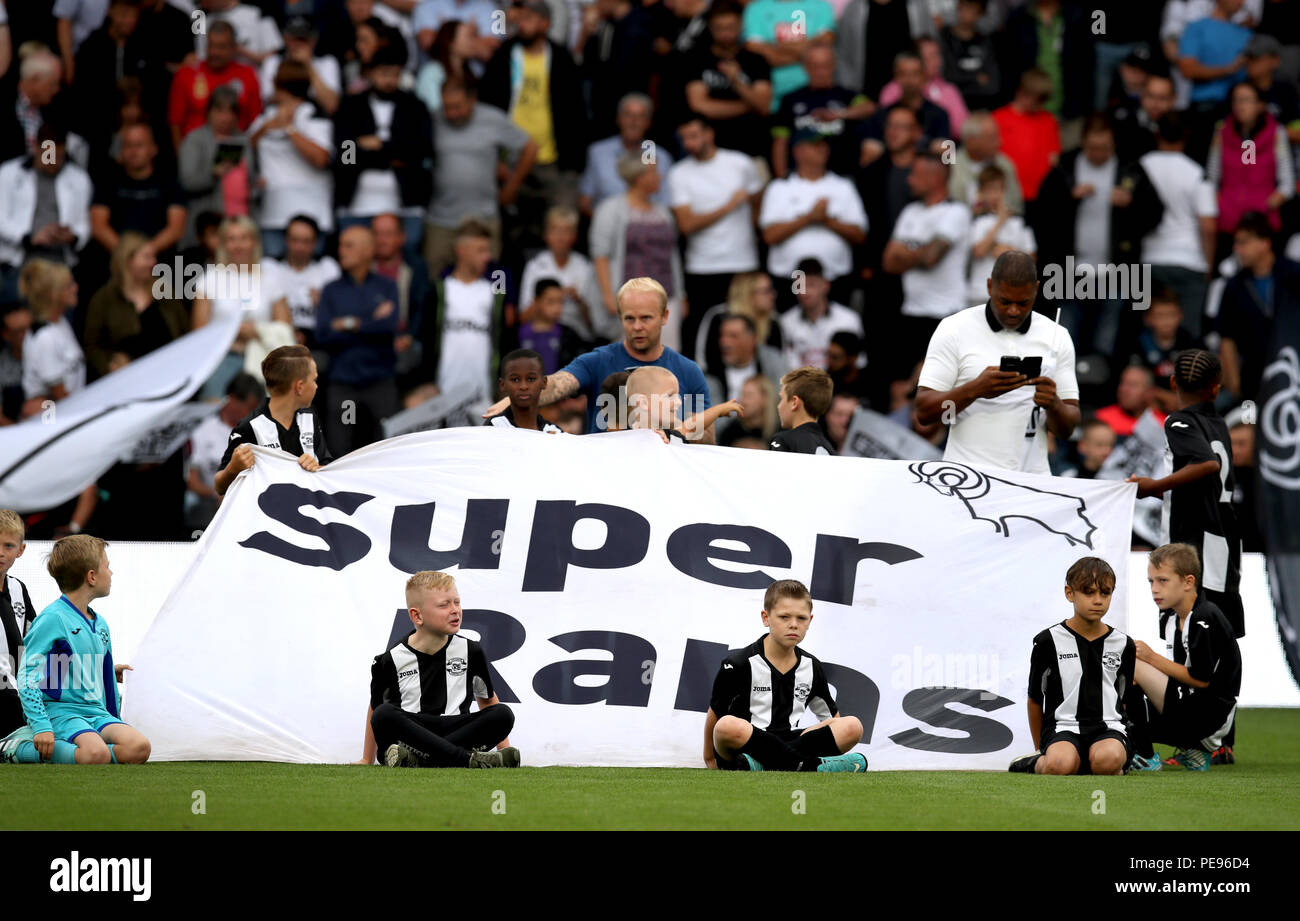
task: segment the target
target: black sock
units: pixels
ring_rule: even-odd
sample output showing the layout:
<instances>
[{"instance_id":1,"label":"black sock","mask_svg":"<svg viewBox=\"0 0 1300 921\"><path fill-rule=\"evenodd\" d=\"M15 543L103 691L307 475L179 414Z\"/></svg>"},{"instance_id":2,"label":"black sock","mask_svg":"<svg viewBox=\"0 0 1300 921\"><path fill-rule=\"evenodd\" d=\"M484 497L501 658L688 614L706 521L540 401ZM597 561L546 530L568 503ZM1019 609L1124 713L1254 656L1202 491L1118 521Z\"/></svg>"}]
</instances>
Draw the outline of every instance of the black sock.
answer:
<instances>
[{"instance_id":1,"label":"black sock","mask_svg":"<svg viewBox=\"0 0 1300 921\"><path fill-rule=\"evenodd\" d=\"M770 732L753 727L751 737L741 750L743 754L749 755L760 763L766 770L791 771L797 770L804 757L801 753Z\"/></svg>"},{"instance_id":2,"label":"black sock","mask_svg":"<svg viewBox=\"0 0 1300 921\"><path fill-rule=\"evenodd\" d=\"M1150 733L1148 713L1148 700L1136 683L1129 688L1124 700L1126 713L1129 722L1128 733L1131 752L1148 759L1155 755Z\"/></svg>"},{"instance_id":3,"label":"black sock","mask_svg":"<svg viewBox=\"0 0 1300 921\"><path fill-rule=\"evenodd\" d=\"M808 731L801 735L798 744L798 749L812 756L811 760L816 764L821 757L829 757L841 755L841 751L830 726L826 725Z\"/></svg>"}]
</instances>

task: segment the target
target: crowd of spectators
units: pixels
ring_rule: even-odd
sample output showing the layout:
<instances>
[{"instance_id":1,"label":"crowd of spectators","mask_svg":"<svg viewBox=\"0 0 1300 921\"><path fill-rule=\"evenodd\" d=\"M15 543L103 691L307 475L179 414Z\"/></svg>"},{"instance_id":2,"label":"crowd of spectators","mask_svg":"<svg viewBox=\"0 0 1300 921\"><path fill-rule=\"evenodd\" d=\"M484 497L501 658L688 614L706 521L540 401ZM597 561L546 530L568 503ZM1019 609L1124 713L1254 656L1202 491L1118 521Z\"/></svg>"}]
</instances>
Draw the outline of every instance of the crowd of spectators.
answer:
<instances>
[{"instance_id":1,"label":"crowd of spectators","mask_svg":"<svg viewBox=\"0 0 1300 921\"><path fill-rule=\"evenodd\" d=\"M1090 477L1145 410L1170 411L1169 370L1179 349L1207 345L1224 363L1223 410L1256 397L1279 289L1300 274L1296 164L1300 141L1300 32L1286 0L541 0L196 0L0 0L0 302L3 306L0 426L14 423L217 317L239 314L238 336L201 393L221 421L202 427L167 472L119 469L67 506L28 517L33 538L89 527L118 539L187 537L211 513L214 431L257 403L259 358L278 345L304 343L318 357L318 407L336 455L382 438L382 419L439 393L466 387L494 400L499 356L521 345L541 354L548 374L625 334L616 293L627 279L653 277L669 297L662 343L698 365L713 401L739 400L745 417L718 423L718 444L764 448L775 430L778 381L785 372L809 364L830 371L836 395L822 425L838 447L857 407L869 408L942 445L945 427L920 425L913 410L920 367L939 320L983 301L992 262L1008 250L1030 254L1039 267L1099 278L1116 264L1150 267L1149 291L1114 292L1093 284L1039 293L1036 310L1061 318L1075 345L1083 422L1069 443L1049 445L1051 471ZM160 292L152 282L176 261L256 275L253 291ZM157 515L109 515L124 480L143 475L178 499L153 503ZM569 431L591 429L599 381L543 411Z\"/></svg>"}]
</instances>

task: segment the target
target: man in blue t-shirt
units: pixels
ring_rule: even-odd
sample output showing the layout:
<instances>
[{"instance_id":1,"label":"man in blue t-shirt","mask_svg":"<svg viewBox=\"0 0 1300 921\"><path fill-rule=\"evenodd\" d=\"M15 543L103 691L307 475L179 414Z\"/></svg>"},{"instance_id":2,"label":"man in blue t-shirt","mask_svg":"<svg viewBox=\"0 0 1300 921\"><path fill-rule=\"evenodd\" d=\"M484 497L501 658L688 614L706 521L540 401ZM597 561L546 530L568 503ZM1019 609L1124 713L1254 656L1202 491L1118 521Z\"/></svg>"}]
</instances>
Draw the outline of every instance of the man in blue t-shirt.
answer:
<instances>
[{"instance_id":1,"label":"man in blue t-shirt","mask_svg":"<svg viewBox=\"0 0 1300 921\"><path fill-rule=\"evenodd\" d=\"M1192 81L1190 100L1193 106L1224 103L1231 85L1244 77L1244 49L1251 36L1251 31L1230 21L1243 4L1241 0L1217 0L1214 10L1206 17L1188 24L1179 41L1177 64L1183 76Z\"/></svg>"},{"instance_id":2,"label":"man in blue t-shirt","mask_svg":"<svg viewBox=\"0 0 1300 921\"><path fill-rule=\"evenodd\" d=\"M710 407L708 386L698 364L661 343L661 331L668 314L666 291L655 279L644 277L629 280L619 289L616 299L624 330L623 340L606 345L582 355L548 378L538 402L541 407L583 392L588 398L587 432L591 433L628 427L619 417L624 401L618 400L614 406L598 400L603 381L611 374L647 366L663 367L673 373L678 381L684 415L691 415ZM505 411L509 399L503 399L488 409L483 418ZM702 433L702 443L714 444L714 432L711 426Z\"/></svg>"},{"instance_id":3,"label":"man in blue t-shirt","mask_svg":"<svg viewBox=\"0 0 1300 921\"><path fill-rule=\"evenodd\" d=\"M801 62L806 51L813 45L833 46L836 15L827 0L753 0L743 10L743 38L746 49L763 57L771 68L772 112L778 111L784 96L807 85L808 78Z\"/></svg>"}]
</instances>

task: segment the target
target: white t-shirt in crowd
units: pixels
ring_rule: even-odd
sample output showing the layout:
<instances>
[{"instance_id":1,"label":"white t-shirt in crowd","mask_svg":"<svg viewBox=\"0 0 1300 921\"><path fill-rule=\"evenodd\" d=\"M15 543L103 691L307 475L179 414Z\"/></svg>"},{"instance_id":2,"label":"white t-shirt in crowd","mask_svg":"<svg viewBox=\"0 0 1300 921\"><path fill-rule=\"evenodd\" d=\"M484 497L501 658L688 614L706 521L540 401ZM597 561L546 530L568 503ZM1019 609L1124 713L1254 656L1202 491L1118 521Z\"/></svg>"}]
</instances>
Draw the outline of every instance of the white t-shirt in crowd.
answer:
<instances>
[{"instance_id":1,"label":"white t-shirt in crowd","mask_svg":"<svg viewBox=\"0 0 1300 921\"><path fill-rule=\"evenodd\" d=\"M325 86L337 93L342 92L342 75L337 58L331 55L313 57L312 66ZM264 60L259 71L261 98L265 101L270 100L274 93L274 80L280 64L283 60L283 54L274 54Z\"/></svg>"},{"instance_id":2,"label":"white t-shirt in crowd","mask_svg":"<svg viewBox=\"0 0 1300 921\"><path fill-rule=\"evenodd\" d=\"M827 353L832 337L837 333L844 331L852 332L861 337L864 333L861 317L848 307L832 302L827 312L814 322L807 318L802 307L798 306L791 308L780 315L779 320L787 365L793 369L809 366L825 369L827 364Z\"/></svg>"},{"instance_id":3,"label":"white t-shirt in crowd","mask_svg":"<svg viewBox=\"0 0 1300 921\"><path fill-rule=\"evenodd\" d=\"M983 214L972 222L969 238L971 253L967 299L970 303L980 303L988 300L987 282L997 258L991 254L981 259L975 259L973 252L974 246L985 238L998 219L995 214ZM996 243L1009 246L1018 251L1035 254L1037 246L1033 232L1019 215L1010 215L996 234Z\"/></svg>"},{"instance_id":4,"label":"white t-shirt in crowd","mask_svg":"<svg viewBox=\"0 0 1300 921\"><path fill-rule=\"evenodd\" d=\"M760 374L757 363L754 361L743 367L724 366L724 373L726 389L725 398L740 401L744 383L750 379Z\"/></svg>"},{"instance_id":5,"label":"white t-shirt in crowd","mask_svg":"<svg viewBox=\"0 0 1300 921\"><path fill-rule=\"evenodd\" d=\"M1076 264L1099 266L1110 262L1111 234L1111 206L1110 195L1116 184L1117 167L1118 161L1113 157L1100 167L1094 165L1084 156L1079 156L1076 161L1073 178L1076 185L1092 185L1095 193L1080 200L1076 211L1075 230Z\"/></svg>"},{"instance_id":6,"label":"white t-shirt in crowd","mask_svg":"<svg viewBox=\"0 0 1300 921\"><path fill-rule=\"evenodd\" d=\"M493 345L491 336L494 295L491 282L481 278L467 284L449 276L444 285L446 303L444 310L437 384L443 394L465 386L478 389L489 399L493 392L490 370Z\"/></svg>"},{"instance_id":7,"label":"white t-shirt in crowd","mask_svg":"<svg viewBox=\"0 0 1300 921\"><path fill-rule=\"evenodd\" d=\"M668 173L670 207L689 206L695 214L712 212L724 206L740 188L750 196L762 190L762 182L750 157L737 151L718 149L712 158L704 162L689 156L677 162ZM693 274L718 274L753 271L759 268L757 243L750 203L745 203L712 224L687 237L685 272Z\"/></svg>"},{"instance_id":8,"label":"white t-shirt in crowd","mask_svg":"<svg viewBox=\"0 0 1300 921\"><path fill-rule=\"evenodd\" d=\"M23 384L26 399L47 396L54 387L61 384L69 395L85 386L86 370L84 354L67 319L65 315L57 321L46 324L34 332L25 341L23 360Z\"/></svg>"},{"instance_id":9,"label":"white t-shirt in crowd","mask_svg":"<svg viewBox=\"0 0 1300 921\"><path fill-rule=\"evenodd\" d=\"M1078 400L1079 392L1075 370L1075 349L1067 331L1044 314L1034 312L1024 321L1030 325L1025 332L1004 330L986 303L972 306L942 320L931 339L917 385L944 393L975 379L989 366L999 367L1001 356L1042 357L1042 375L1054 380L1060 400ZM944 460L980 467L992 467L1048 475L1046 411L1034 404L1035 388L1027 385L996 397L977 399L955 417L950 426Z\"/></svg>"},{"instance_id":10,"label":"white t-shirt in crowd","mask_svg":"<svg viewBox=\"0 0 1300 921\"><path fill-rule=\"evenodd\" d=\"M785 179L772 181L765 190L760 213L759 226L763 228L795 219L809 212L820 198L828 199L828 217L867 230L867 216L855 185L847 178L829 172L816 180L808 180L794 174ZM769 249L768 272L777 278L789 278L801 259L819 258L827 278L833 281L848 273L852 267L852 249L847 241L823 224L811 224Z\"/></svg>"},{"instance_id":11,"label":"white t-shirt in crowd","mask_svg":"<svg viewBox=\"0 0 1300 921\"><path fill-rule=\"evenodd\" d=\"M1205 272L1207 265L1201 241L1199 218L1218 216L1217 197L1213 185L1206 179L1204 169L1185 154L1175 151L1153 151L1142 156L1139 161L1155 188L1164 206L1163 219L1156 229L1142 240L1142 258L1144 263L1184 267L1192 271Z\"/></svg>"},{"instance_id":12,"label":"white t-shirt in crowd","mask_svg":"<svg viewBox=\"0 0 1300 921\"><path fill-rule=\"evenodd\" d=\"M273 319L272 307L284 294L280 287L280 274L273 268L269 269L264 265L242 268L234 266L209 265L205 270L202 286L197 293L211 302L212 320L238 314L241 322L264 323Z\"/></svg>"},{"instance_id":13,"label":"white t-shirt in crowd","mask_svg":"<svg viewBox=\"0 0 1300 921\"><path fill-rule=\"evenodd\" d=\"M301 156L284 129L275 129L263 134L257 146L261 175L266 181L259 224L264 228L279 230L285 228L294 215L307 214L316 220L321 231L326 232L333 230L332 190L333 180L330 168L317 169ZM293 127L308 139L329 151L334 152L332 122L309 102L299 104L294 113ZM275 115L277 107L272 106L250 125L249 135L256 133L264 123Z\"/></svg>"},{"instance_id":14,"label":"white t-shirt in crowd","mask_svg":"<svg viewBox=\"0 0 1300 921\"><path fill-rule=\"evenodd\" d=\"M226 21L233 28L237 45L257 54L263 54L281 49L283 44L279 30L273 18L264 14L258 7L248 3L239 3L229 11L207 13L207 27L195 36L197 57L206 60L207 32L216 21Z\"/></svg>"},{"instance_id":15,"label":"white t-shirt in crowd","mask_svg":"<svg viewBox=\"0 0 1300 921\"><path fill-rule=\"evenodd\" d=\"M218 411L205 419L195 428L190 437L191 452L189 458L190 467L198 470L201 481L209 486L215 486L215 475L222 469L220 463L231 435L232 428L223 422Z\"/></svg>"},{"instance_id":16,"label":"white t-shirt in crowd","mask_svg":"<svg viewBox=\"0 0 1300 921\"><path fill-rule=\"evenodd\" d=\"M543 250L527 262L523 270L519 296L522 308L531 303L534 297L536 282L546 278L553 278L564 287L573 287L583 299L586 304L593 323L599 326L602 316L606 313L592 264L584 255L571 251L563 268L559 267L553 254L548 250ZM589 324L583 321L581 309L573 299L566 295L560 322L584 339L593 340L597 336Z\"/></svg>"},{"instance_id":17,"label":"white t-shirt in crowd","mask_svg":"<svg viewBox=\"0 0 1300 921\"><path fill-rule=\"evenodd\" d=\"M901 311L904 316L943 318L966 307L966 268L970 222L970 210L964 203L944 200L930 206L914 201L904 207L895 225L892 239L908 244L925 245L939 237L952 243L942 259L932 268L915 268L903 273L904 300Z\"/></svg>"},{"instance_id":18,"label":"white t-shirt in crowd","mask_svg":"<svg viewBox=\"0 0 1300 921\"><path fill-rule=\"evenodd\" d=\"M333 258L326 256L318 260L312 260L302 269L295 269L286 262L267 258L263 260L263 272L275 275L272 288L286 298L292 315L292 325L297 328L315 330L316 324L316 303L311 296L312 289L319 293L328 283L342 276L341 268Z\"/></svg>"}]
</instances>

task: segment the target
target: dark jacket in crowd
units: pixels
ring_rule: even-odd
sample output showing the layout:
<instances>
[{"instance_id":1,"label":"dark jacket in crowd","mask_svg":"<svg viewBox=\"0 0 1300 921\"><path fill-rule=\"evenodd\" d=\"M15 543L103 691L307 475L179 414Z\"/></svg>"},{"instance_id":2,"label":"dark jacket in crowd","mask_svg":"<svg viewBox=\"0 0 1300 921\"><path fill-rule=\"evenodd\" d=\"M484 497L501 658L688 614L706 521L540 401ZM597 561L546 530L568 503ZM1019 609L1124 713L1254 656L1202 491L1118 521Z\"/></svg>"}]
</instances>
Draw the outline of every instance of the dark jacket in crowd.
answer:
<instances>
[{"instance_id":1,"label":"dark jacket in crowd","mask_svg":"<svg viewBox=\"0 0 1300 921\"><path fill-rule=\"evenodd\" d=\"M567 171L580 171L584 168L588 138L582 87L578 68L568 50L548 39L550 52L549 93L553 128L557 149L559 169ZM511 112L512 94L511 68L513 50L520 42L512 38L501 45L488 63L479 87L479 100L507 112Z\"/></svg>"},{"instance_id":2,"label":"dark jacket in crowd","mask_svg":"<svg viewBox=\"0 0 1300 921\"><path fill-rule=\"evenodd\" d=\"M1075 228L1079 202L1073 197L1074 169L1082 150L1074 150L1062 155L1057 165L1049 172L1040 189L1037 212L1042 217L1033 229L1037 240L1039 265L1064 264L1066 256L1076 252ZM1140 261L1142 238L1155 229L1163 218L1164 209L1156 191L1145 171L1139 163L1121 164L1116 171L1116 184L1130 189L1132 200L1127 208L1112 207L1110 224L1111 242L1110 261L1118 263L1135 263ZM1098 190L1097 194L1109 194L1109 190Z\"/></svg>"},{"instance_id":3,"label":"dark jacket in crowd","mask_svg":"<svg viewBox=\"0 0 1300 921\"><path fill-rule=\"evenodd\" d=\"M133 361L189 332L191 324L189 313L182 302L170 299L158 300L142 315L114 281L109 281L92 296L88 304L83 337L86 360L96 377L107 374L113 353L122 352Z\"/></svg>"},{"instance_id":4,"label":"dark jacket in crowd","mask_svg":"<svg viewBox=\"0 0 1300 921\"><path fill-rule=\"evenodd\" d=\"M412 93L399 90L389 99L394 105L389 139L377 150L367 150L356 144L355 155L344 157L342 145L358 138L376 134L376 127L370 103L374 91L344 96L334 117L334 134L341 148L334 159L335 207L346 208L351 205L361 173L366 170L392 170L397 176L403 207L426 207L433 193L432 169L433 163L432 121L426 105Z\"/></svg>"},{"instance_id":5,"label":"dark jacket in crowd","mask_svg":"<svg viewBox=\"0 0 1300 921\"><path fill-rule=\"evenodd\" d=\"M1064 20L1061 55L1061 67L1064 95L1060 117L1066 119L1083 116L1092 110L1093 96L1094 53L1089 16L1080 7L1064 2L1059 11ZM1031 3L1026 3L1009 13L1004 27L1001 52L998 59L1003 68L1003 97L1009 101L1014 94L1025 71L1036 67L1039 51L1038 18Z\"/></svg>"},{"instance_id":6,"label":"dark jacket in crowd","mask_svg":"<svg viewBox=\"0 0 1300 921\"><path fill-rule=\"evenodd\" d=\"M351 274L345 272L341 277L327 284L321 293L317 311L316 343L331 355L329 377L330 383L361 387L394 377L396 363L394 341L399 329L398 292L394 282L372 272L359 285ZM360 323L355 330L336 330L331 327L333 320L346 317L356 317ZM379 319L374 315L385 301L392 302L392 310Z\"/></svg>"}]
</instances>

